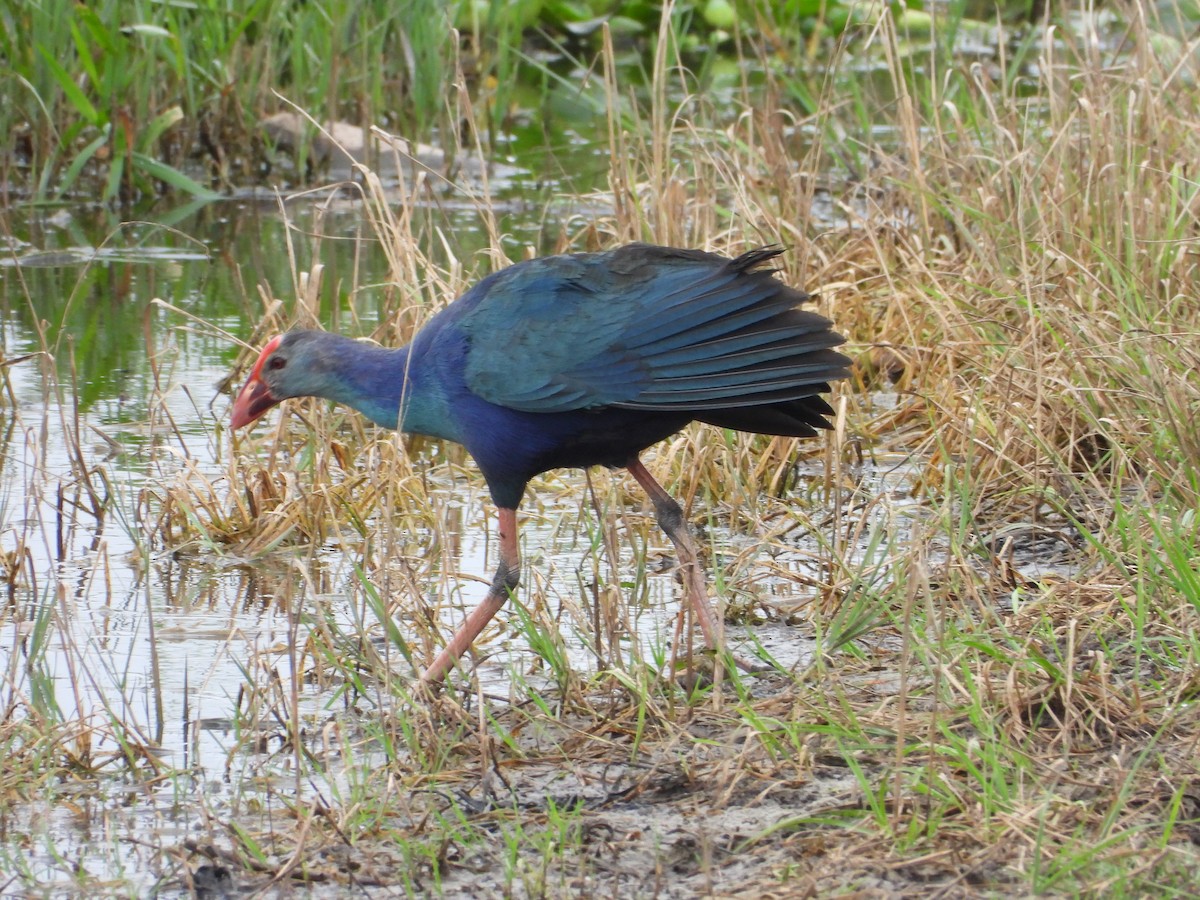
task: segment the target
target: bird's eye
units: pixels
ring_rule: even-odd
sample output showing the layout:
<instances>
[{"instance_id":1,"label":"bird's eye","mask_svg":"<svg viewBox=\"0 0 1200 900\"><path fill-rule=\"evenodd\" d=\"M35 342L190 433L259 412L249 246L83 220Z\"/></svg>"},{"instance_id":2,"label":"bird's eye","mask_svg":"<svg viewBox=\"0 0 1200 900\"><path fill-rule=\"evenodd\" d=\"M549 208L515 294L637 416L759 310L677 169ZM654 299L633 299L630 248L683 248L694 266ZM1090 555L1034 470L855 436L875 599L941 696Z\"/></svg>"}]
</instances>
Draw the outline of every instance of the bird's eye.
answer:
<instances>
[{"instance_id":1,"label":"bird's eye","mask_svg":"<svg viewBox=\"0 0 1200 900\"><path fill-rule=\"evenodd\" d=\"M286 359L278 356L272 356L267 363L267 367L271 370L276 370L283 369L286 365Z\"/></svg>"}]
</instances>

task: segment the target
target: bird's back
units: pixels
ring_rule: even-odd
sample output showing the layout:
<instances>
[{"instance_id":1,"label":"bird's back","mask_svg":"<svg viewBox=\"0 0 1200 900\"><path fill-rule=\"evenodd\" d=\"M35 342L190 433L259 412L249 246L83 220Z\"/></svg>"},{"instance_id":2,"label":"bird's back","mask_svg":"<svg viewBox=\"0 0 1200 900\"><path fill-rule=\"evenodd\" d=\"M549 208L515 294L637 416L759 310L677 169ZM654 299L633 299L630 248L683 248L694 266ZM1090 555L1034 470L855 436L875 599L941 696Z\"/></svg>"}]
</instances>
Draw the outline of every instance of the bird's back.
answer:
<instances>
[{"instance_id":1,"label":"bird's back","mask_svg":"<svg viewBox=\"0 0 1200 900\"><path fill-rule=\"evenodd\" d=\"M809 296L786 285L763 265L782 252L777 249L754 250L733 260L702 252L635 244L604 253L542 258L511 267L478 286L479 294L458 321L467 342L464 379L472 393L506 408L545 414L611 406L662 413L686 413L695 418L756 430L746 408L784 405L795 414L795 402L828 390L828 381L846 376L849 359L832 349L843 341L825 317L798 308ZM806 427L789 426L775 415L761 420L789 433L811 434L812 416L800 416Z\"/></svg>"}]
</instances>

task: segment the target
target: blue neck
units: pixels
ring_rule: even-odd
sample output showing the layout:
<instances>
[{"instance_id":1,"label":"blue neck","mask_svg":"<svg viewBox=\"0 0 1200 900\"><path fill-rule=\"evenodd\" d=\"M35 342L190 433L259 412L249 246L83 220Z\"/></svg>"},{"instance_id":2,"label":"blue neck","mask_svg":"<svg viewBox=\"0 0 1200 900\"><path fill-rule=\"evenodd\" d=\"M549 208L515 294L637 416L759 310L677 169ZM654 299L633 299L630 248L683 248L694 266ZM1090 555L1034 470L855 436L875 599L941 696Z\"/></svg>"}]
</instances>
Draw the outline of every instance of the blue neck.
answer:
<instances>
[{"instance_id":1,"label":"blue neck","mask_svg":"<svg viewBox=\"0 0 1200 900\"><path fill-rule=\"evenodd\" d=\"M320 395L351 407L382 427L462 442L463 438L446 397L445 386L429 374L424 363L428 355L410 345L397 349L387 349L347 339L336 340L332 349L336 360L333 370L338 374L327 382Z\"/></svg>"},{"instance_id":2,"label":"blue neck","mask_svg":"<svg viewBox=\"0 0 1200 900\"><path fill-rule=\"evenodd\" d=\"M409 352L407 347L396 349L381 348L363 342L348 340L338 341L333 349L337 360L337 377L330 379L321 394L328 399L350 406L380 426L392 429L398 428L401 398L405 388Z\"/></svg>"}]
</instances>

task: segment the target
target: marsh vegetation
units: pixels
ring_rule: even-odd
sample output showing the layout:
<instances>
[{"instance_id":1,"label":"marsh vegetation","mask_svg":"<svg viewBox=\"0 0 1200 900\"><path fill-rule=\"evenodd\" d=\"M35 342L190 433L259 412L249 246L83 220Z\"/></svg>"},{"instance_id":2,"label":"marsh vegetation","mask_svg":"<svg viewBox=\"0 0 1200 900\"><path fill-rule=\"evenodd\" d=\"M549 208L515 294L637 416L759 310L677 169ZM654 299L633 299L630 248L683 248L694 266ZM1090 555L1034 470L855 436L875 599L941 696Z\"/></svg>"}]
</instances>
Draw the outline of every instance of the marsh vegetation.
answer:
<instances>
[{"instance_id":1,"label":"marsh vegetation","mask_svg":"<svg viewBox=\"0 0 1200 900\"><path fill-rule=\"evenodd\" d=\"M1170 4L1065 5L983 21L970 6L931 4L924 18L871 4L826 4L848 15L832 23L802 4L732 5L733 21L686 3L653 17L635 3L583 17L587 4L533 4L505 19L499 5L463 5L456 41L439 9L264 4L243 20L194 5L4 6L7 129L0 343L0 755L0 894L100 896L261 893L488 896L1190 895L1200 874L1200 572L1197 561L1200 452L1199 97L1190 12ZM810 291L849 340L857 375L835 390L836 426L826 439L799 443L692 426L646 458L701 531L732 643L771 671L695 679L667 545L635 485L608 471L554 473L537 481L524 508L522 590L444 693L418 697L413 678L484 591L493 566L482 483L459 447L398 439L327 403L297 402L248 437L227 432L228 395L267 337L300 323L397 344L485 273L527 255L604 248L633 239L737 253L751 245L784 244L783 278ZM296 107L317 122L371 123L438 148L445 170L368 164L331 189L304 136L288 154L272 150L257 122Z\"/></svg>"}]
</instances>

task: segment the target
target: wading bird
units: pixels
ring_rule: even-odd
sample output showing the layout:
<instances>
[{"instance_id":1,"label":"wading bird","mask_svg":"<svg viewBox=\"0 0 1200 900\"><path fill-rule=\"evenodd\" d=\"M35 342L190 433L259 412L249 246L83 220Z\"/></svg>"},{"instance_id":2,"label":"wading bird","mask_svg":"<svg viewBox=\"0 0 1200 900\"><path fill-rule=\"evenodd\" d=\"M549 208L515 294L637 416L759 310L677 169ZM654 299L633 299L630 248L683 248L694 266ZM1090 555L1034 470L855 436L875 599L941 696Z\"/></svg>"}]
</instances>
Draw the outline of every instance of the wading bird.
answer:
<instances>
[{"instance_id":1,"label":"wading bird","mask_svg":"<svg viewBox=\"0 0 1200 900\"><path fill-rule=\"evenodd\" d=\"M683 511L641 463L639 453L695 420L734 430L795 437L813 437L833 411L820 394L848 373L849 359L832 348L844 342L825 317L798 308L809 296L781 282L768 263L782 252L779 248L756 249L732 259L700 251L633 244L605 252L553 256L517 263L486 278L430 319L406 348L386 349L327 332L295 331L274 338L265 346L232 407L232 428L245 426L285 399L311 395L346 404L384 427L462 443L478 465L499 512L500 562L487 595L421 677L427 684L441 681L518 586L519 566L516 511L530 478L553 468L598 466L625 467L650 496L660 525L676 547L687 599L710 647L720 649L722 635Z\"/></svg>"}]
</instances>

